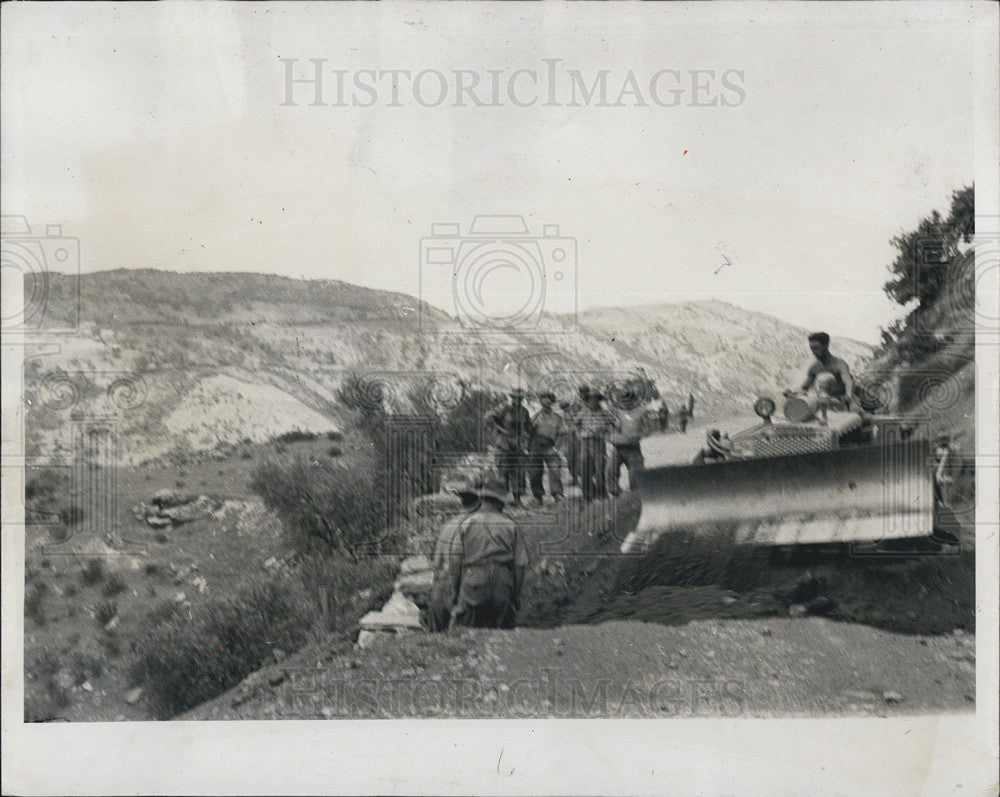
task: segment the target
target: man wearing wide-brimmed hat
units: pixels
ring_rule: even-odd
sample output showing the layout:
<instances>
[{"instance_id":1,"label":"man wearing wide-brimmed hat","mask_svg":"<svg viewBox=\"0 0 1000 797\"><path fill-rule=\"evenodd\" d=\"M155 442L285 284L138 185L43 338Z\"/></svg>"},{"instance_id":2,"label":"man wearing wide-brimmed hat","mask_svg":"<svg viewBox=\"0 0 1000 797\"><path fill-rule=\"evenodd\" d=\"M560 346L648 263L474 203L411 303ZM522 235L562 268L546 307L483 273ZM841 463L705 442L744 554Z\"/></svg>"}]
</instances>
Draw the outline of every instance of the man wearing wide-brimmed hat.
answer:
<instances>
[{"instance_id":1,"label":"man wearing wide-brimmed hat","mask_svg":"<svg viewBox=\"0 0 1000 797\"><path fill-rule=\"evenodd\" d=\"M532 419L533 430L529 445L529 464L528 477L532 493L537 503L541 505L544 499L543 478L544 471L548 470L548 482L549 492L556 501L563 497L563 487L561 475L563 460L556 447L568 431L563 417L553 409L556 398L554 393L547 391L539 394L539 400L542 406Z\"/></svg>"},{"instance_id":2,"label":"man wearing wide-brimmed hat","mask_svg":"<svg viewBox=\"0 0 1000 797\"><path fill-rule=\"evenodd\" d=\"M505 485L497 479L488 478L479 490L480 506L461 521L459 531L452 539L449 560L453 626L500 628L514 628L528 560L528 554L521 534L515 522L502 512L506 497Z\"/></svg>"},{"instance_id":3,"label":"man wearing wide-brimmed hat","mask_svg":"<svg viewBox=\"0 0 1000 797\"><path fill-rule=\"evenodd\" d=\"M580 414L578 422L582 451L582 490L584 499L589 502L597 498L603 498L606 493L606 447L607 437L614 425L614 420L610 413L602 406L605 396L598 390L590 389L585 396L586 407Z\"/></svg>"},{"instance_id":4,"label":"man wearing wide-brimmed hat","mask_svg":"<svg viewBox=\"0 0 1000 797\"><path fill-rule=\"evenodd\" d=\"M505 484L512 496L515 504L519 506L524 490L528 456L527 449L533 430L533 426L529 412L522 404L525 394L522 389L516 388L510 392L511 402L500 410L486 415L486 425L496 433L496 465Z\"/></svg>"},{"instance_id":5,"label":"man wearing wide-brimmed hat","mask_svg":"<svg viewBox=\"0 0 1000 797\"><path fill-rule=\"evenodd\" d=\"M460 514L446 521L442 526L437 539L432 559L433 579L428 605L424 613L425 624L430 632L446 631L450 623L453 600L450 572L452 549L456 537L461 530L461 524L479 504L478 486L472 478L464 476L449 490L460 498L462 509Z\"/></svg>"}]
</instances>

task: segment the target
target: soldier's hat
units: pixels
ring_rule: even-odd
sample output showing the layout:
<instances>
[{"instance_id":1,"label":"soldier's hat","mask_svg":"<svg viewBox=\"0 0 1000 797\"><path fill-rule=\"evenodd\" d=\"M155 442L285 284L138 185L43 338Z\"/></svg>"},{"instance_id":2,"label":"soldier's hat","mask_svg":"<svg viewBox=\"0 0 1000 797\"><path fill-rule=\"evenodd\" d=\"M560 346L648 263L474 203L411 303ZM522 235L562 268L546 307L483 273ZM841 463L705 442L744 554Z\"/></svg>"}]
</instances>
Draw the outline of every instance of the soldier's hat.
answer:
<instances>
[{"instance_id":1,"label":"soldier's hat","mask_svg":"<svg viewBox=\"0 0 1000 797\"><path fill-rule=\"evenodd\" d=\"M588 389L588 391L584 397L587 400L592 400L603 401L606 397L601 391L592 389Z\"/></svg>"},{"instance_id":2,"label":"soldier's hat","mask_svg":"<svg viewBox=\"0 0 1000 797\"><path fill-rule=\"evenodd\" d=\"M459 496L478 496L479 493L473 479L467 476L463 476L450 487L450 492Z\"/></svg>"},{"instance_id":3,"label":"soldier's hat","mask_svg":"<svg viewBox=\"0 0 1000 797\"><path fill-rule=\"evenodd\" d=\"M520 388L515 388L509 392L510 398L524 399L526 395L524 390Z\"/></svg>"},{"instance_id":4,"label":"soldier's hat","mask_svg":"<svg viewBox=\"0 0 1000 797\"><path fill-rule=\"evenodd\" d=\"M579 387L578 392L581 397L586 398L590 394L591 390L589 385L584 384Z\"/></svg>"},{"instance_id":5,"label":"soldier's hat","mask_svg":"<svg viewBox=\"0 0 1000 797\"><path fill-rule=\"evenodd\" d=\"M539 399L548 399L551 401L555 402L556 398L555 394L551 391L544 391L538 394Z\"/></svg>"},{"instance_id":6,"label":"soldier's hat","mask_svg":"<svg viewBox=\"0 0 1000 797\"><path fill-rule=\"evenodd\" d=\"M507 491L504 484L498 479L494 478L486 478L477 492L482 497L490 497L502 503L506 503L507 499Z\"/></svg>"}]
</instances>

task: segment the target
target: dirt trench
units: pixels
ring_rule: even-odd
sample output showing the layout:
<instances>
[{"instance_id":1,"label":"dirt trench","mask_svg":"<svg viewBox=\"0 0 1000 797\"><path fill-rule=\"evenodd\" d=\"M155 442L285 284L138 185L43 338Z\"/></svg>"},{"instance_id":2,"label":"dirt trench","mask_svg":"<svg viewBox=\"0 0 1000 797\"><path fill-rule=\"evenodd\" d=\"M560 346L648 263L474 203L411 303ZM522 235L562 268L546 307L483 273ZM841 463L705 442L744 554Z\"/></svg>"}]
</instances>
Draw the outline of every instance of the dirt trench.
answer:
<instances>
[{"instance_id":1,"label":"dirt trench","mask_svg":"<svg viewBox=\"0 0 1000 797\"><path fill-rule=\"evenodd\" d=\"M722 532L704 535L678 534L663 538L651 551L640 555L622 555L618 547L639 516L638 496L626 493L621 499L566 506L549 526L539 526L537 519L521 519L535 550L524 591L518 625L541 628L624 620L680 625L697 620L822 615L834 620L865 624L889 631L912 634L945 634L957 629L975 630L975 555L970 539L960 546L939 550L918 546L874 556L856 556L847 546L771 549L737 546ZM550 535L558 529L557 545ZM533 526L539 530L532 541Z\"/></svg>"}]
</instances>

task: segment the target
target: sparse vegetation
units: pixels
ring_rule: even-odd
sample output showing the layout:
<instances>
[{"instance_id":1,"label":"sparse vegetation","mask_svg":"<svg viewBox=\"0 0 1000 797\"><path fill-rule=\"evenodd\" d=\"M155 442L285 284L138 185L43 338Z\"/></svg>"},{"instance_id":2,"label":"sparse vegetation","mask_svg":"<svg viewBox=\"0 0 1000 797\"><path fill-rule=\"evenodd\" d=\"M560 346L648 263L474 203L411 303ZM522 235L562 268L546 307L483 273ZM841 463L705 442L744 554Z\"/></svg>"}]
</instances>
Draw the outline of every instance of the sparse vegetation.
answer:
<instances>
[{"instance_id":1,"label":"sparse vegetation","mask_svg":"<svg viewBox=\"0 0 1000 797\"><path fill-rule=\"evenodd\" d=\"M316 467L299 456L288 464L271 459L260 464L253 473L250 486L262 499L265 505L279 516L291 542L297 550L307 555L320 554L341 554L355 560L361 553L377 553L389 540L386 530L385 490L378 482L371 466L328 464Z\"/></svg>"},{"instance_id":2,"label":"sparse vegetation","mask_svg":"<svg viewBox=\"0 0 1000 797\"><path fill-rule=\"evenodd\" d=\"M85 585L93 585L102 582L105 577L105 571L104 562L99 559L89 559L81 572L81 577Z\"/></svg>"},{"instance_id":3,"label":"sparse vegetation","mask_svg":"<svg viewBox=\"0 0 1000 797\"><path fill-rule=\"evenodd\" d=\"M47 721L61 717L71 701L72 675L64 666L57 654L50 650L45 650L25 661L25 677L39 685L25 700L25 722Z\"/></svg>"},{"instance_id":4,"label":"sparse vegetation","mask_svg":"<svg viewBox=\"0 0 1000 797\"><path fill-rule=\"evenodd\" d=\"M101 625L105 625L118 615L118 605L116 600L107 599L99 602L95 608L95 615L96 619Z\"/></svg>"},{"instance_id":5,"label":"sparse vegetation","mask_svg":"<svg viewBox=\"0 0 1000 797\"><path fill-rule=\"evenodd\" d=\"M274 440L279 443L292 443L304 441L311 441L316 440L318 435L315 433L296 429L279 435Z\"/></svg>"},{"instance_id":6,"label":"sparse vegetation","mask_svg":"<svg viewBox=\"0 0 1000 797\"><path fill-rule=\"evenodd\" d=\"M112 597L121 593L127 589L127 584L121 575L117 573L112 573L107 579L102 590L102 594L107 597Z\"/></svg>"},{"instance_id":7,"label":"sparse vegetation","mask_svg":"<svg viewBox=\"0 0 1000 797\"><path fill-rule=\"evenodd\" d=\"M151 614L131 672L135 680L145 685L160 716L168 717L189 709L227 690L259 668L268 660L274 647L294 651L306 642L314 626L318 610L316 604L308 599L301 584L287 576L280 576L242 590L231 597L217 598L198 606L191 622L166 607Z\"/></svg>"},{"instance_id":8,"label":"sparse vegetation","mask_svg":"<svg viewBox=\"0 0 1000 797\"><path fill-rule=\"evenodd\" d=\"M47 584L43 583L34 583L26 586L24 600L24 604L25 616L31 619L38 625L44 625L47 619L44 609L44 600L49 590Z\"/></svg>"},{"instance_id":9,"label":"sparse vegetation","mask_svg":"<svg viewBox=\"0 0 1000 797\"><path fill-rule=\"evenodd\" d=\"M80 651L74 651L70 658L69 669L75 686L80 686L91 678L99 676L103 671L103 663L101 659L93 655Z\"/></svg>"},{"instance_id":10,"label":"sparse vegetation","mask_svg":"<svg viewBox=\"0 0 1000 797\"><path fill-rule=\"evenodd\" d=\"M62 522L67 528L71 528L77 526L83 521L85 513L82 507L75 503L71 502L62 506L59 512L59 517Z\"/></svg>"}]
</instances>

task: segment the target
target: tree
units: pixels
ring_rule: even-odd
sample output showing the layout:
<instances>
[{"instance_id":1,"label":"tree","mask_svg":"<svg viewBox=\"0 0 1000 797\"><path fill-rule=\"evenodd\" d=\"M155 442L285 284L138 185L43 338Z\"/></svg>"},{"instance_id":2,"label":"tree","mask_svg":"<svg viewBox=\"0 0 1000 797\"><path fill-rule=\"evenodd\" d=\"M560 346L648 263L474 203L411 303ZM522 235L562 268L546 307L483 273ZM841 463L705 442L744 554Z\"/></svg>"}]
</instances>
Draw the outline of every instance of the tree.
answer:
<instances>
[{"instance_id":1,"label":"tree","mask_svg":"<svg viewBox=\"0 0 1000 797\"><path fill-rule=\"evenodd\" d=\"M916 230L894 237L892 243L899 253L890 270L894 276L884 285L885 294L904 307L915 300L921 308L927 308L939 295L946 282L950 267L960 253L959 242L971 242L974 231L974 186L969 186L953 193L949 215L944 219L936 209L920 222Z\"/></svg>"}]
</instances>

